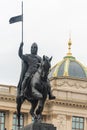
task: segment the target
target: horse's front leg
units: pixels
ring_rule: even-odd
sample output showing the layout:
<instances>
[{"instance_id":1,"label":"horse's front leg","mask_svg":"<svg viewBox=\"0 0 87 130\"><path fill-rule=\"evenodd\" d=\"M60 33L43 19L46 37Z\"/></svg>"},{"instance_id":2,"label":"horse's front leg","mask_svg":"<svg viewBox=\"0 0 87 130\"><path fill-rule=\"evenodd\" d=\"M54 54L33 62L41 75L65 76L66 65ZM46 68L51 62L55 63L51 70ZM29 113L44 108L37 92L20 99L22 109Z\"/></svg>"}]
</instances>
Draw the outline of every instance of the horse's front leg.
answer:
<instances>
[{"instance_id":1,"label":"horse's front leg","mask_svg":"<svg viewBox=\"0 0 87 130\"><path fill-rule=\"evenodd\" d=\"M38 103L38 100L35 100L31 102L31 106L30 113L32 117L32 119L33 117L35 121L36 116L34 112L36 107Z\"/></svg>"},{"instance_id":2,"label":"horse's front leg","mask_svg":"<svg viewBox=\"0 0 87 130\"><path fill-rule=\"evenodd\" d=\"M39 100L38 109L37 107L36 113L38 117L41 116L40 119L42 117L42 113L44 106L47 96L47 87L46 86L42 86L43 88L43 98Z\"/></svg>"},{"instance_id":3,"label":"horse's front leg","mask_svg":"<svg viewBox=\"0 0 87 130\"><path fill-rule=\"evenodd\" d=\"M38 107L36 111L37 118L38 120L42 120L42 113L44 106L45 100L42 99L40 100L39 101Z\"/></svg>"}]
</instances>

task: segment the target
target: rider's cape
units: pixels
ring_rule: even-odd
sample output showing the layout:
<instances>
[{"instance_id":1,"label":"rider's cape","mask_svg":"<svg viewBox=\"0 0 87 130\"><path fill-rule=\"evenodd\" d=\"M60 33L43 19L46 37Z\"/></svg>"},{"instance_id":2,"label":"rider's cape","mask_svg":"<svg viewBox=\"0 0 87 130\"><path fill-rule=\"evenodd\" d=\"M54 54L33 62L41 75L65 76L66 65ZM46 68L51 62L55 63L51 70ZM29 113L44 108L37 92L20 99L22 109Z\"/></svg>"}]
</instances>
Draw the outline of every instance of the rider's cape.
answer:
<instances>
[{"instance_id":1,"label":"rider's cape","mask_svg":"<svg viewBox=\"0 0 87 130\"><path fill-rule=\"evenodd\" d=\"M20 95L22 82L23 80L28 67L26 63L27 62L25 62L22 60L21 72L20 77L17 88L17 94Z\"/></svg>"}]
</instances>

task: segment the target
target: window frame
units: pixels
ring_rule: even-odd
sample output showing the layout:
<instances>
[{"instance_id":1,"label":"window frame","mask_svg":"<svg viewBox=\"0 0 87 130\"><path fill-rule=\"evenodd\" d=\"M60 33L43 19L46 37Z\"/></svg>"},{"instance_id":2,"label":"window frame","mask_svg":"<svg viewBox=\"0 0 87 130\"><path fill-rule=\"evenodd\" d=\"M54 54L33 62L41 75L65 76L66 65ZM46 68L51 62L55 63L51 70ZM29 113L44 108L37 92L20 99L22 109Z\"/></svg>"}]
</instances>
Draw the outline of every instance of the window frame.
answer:
<instances>
[{"instance_id":1,"label":"window frame","mask_svg":"<svg viewBox=\"0 0 87 130\"><path fill-rule=\"evenodd\" d=\"M5 129L5 112L4 111L0 111L0 129L1 130ZM3 125L3 127L2 129L1 125ZM3 121L2 119L3 117ZM2 114L3 114L3 115L2 116Z\"/></svg>"},{"instance_id":2,"label":"window frame","mask_svg":"<svg viewBox=\"0 0 87 130\"><path fill-rule=\"evenodd\" d=\"M74 116L72 118L72 130L84 130L84 117Z\"/></svg>"}]
</instances>

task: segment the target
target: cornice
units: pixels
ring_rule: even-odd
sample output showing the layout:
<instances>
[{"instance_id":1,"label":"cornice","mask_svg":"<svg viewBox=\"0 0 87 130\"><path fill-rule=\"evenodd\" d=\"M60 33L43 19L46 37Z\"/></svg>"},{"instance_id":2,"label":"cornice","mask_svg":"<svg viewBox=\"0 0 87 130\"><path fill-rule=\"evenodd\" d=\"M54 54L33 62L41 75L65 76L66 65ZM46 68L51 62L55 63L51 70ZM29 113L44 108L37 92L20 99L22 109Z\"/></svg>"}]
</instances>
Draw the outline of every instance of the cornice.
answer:
<instances>
[{"instance_id":1,"label":"cornice","mask_svg":"<svg viewBox=\"0 0 87 130\"><path fill-rule=\"evenodd\" d=\"M11 102L16 103L16 96L12 95L3 95L5 94L1 95L0 93L0 101L6 102L10 102L11 104ZM25 99L24 104L28 104L30 103L26 100Z\"/></svg>"},{"instance_id":2,"label":"cornice","mask_svg":"<svg viewBox=\"0 0 87 130\"><path fill-rule=\"evenodd\" d=\"M61 99L57 99L53 100L46 100L46 104L45 102L46 106L50 106L50 107L54 105L55 107L55 105L62 106L71 107L78 108L82 108L80 109L84 108L82 109L87 109L87 103L86 102L82 103L84 102L73 101ZM10 95L1 95L0 93L0 101L8 102L12 102L16 103L16 96ZM27 101L24 102L27 104L29 104L29 102Z\"/></svg>"},{"instance_id":3,"label":"cornice","mask_svg":"<svg viewBox=\"0 0 87 130\"><path fill-rule=\"evenodd\" d=\"M0 93L0 101L5 101L16 102L16 96L10 95L3 95L5 94L1 95Z\"/></svg>"},{"instance_id":4,"label":"cornice","mask_svg":"<svg viewBox=\"0 0 87 130\"><path fill-rule=\"evenodd\" d=\"M67 100L60 99L56 99L54 100L46 100L46 103L44 103L48 106L58 105L61 106L74 107L79 108L83 108L87 109L87 103L78 102ZM16 102L16 97L15 96L1 95L0 96L0 101L11 102L17 103ZM26 101L24 102L29 104L28 101Z\"/></svg>"},{"instance_id":5,"label":"cornice","mask_svg":"<svg viewBox=\"0 0 87 130\"><path fill-rule=\"evenodd\" d=\"M87 78L81 79L83 78L78 78L66 76L62 76L58 77L51 77L49 80L51 81L61 79L68 79L72 80L83 81L87 82Z\"/></svg>"},{"instance_id":6,"label":"cornice","mask_svg":"<svg viewBox=\"0 0 87 130\"><path fill-rule=\"evenodd\" d=\"M61 100L63 99L59 100L61 99L57 99L53 100L48 100L46 101L46 105L51 107L52 106L54 105L55 107L55 105L68 107L72 107L76 108L87 109L87 103L78 102L66 100Z\"/></svg>"}]
</instances>

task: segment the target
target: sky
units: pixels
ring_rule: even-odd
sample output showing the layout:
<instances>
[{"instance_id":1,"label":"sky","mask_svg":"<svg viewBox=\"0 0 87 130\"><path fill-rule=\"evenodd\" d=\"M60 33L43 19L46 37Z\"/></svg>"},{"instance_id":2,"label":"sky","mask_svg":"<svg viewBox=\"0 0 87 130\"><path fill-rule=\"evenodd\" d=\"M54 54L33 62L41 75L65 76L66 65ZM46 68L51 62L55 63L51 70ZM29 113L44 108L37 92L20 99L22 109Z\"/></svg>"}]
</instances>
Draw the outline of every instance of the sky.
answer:
<instances>
[{"instance_id":1,"label":"sky","mask_svg":"<svg viewBox=\"0 0 87 130\"><path fill-rule=\"evenodd\" d=\"M23 14L24 18L23 27L23 40L24 44L23 49L23 53L30 53L30 48L33 42L36 42L38 45L38 55L42 56L45 55L49 57L53 56L53 58L51 64L53 66L60 61L61 61L68 51L68 46L69 34L71 34L72 45L71 49L72 55L76 57L76 59L80 61L83 65L87 66L87 0L24 0L23 3ZM17 86L19 80L21 69L21 60L18 55L18 51L21 41L22 38L21 33L21 22L18 22L13 24L9 24L9 19L14 16L20 15L21 13L21 5L22 1L20 0L0 0L0 84L9 85L13 85Z\"/></svg>"}]
</instances>

